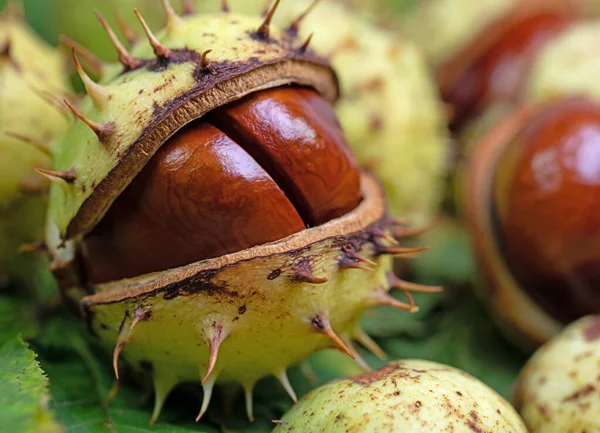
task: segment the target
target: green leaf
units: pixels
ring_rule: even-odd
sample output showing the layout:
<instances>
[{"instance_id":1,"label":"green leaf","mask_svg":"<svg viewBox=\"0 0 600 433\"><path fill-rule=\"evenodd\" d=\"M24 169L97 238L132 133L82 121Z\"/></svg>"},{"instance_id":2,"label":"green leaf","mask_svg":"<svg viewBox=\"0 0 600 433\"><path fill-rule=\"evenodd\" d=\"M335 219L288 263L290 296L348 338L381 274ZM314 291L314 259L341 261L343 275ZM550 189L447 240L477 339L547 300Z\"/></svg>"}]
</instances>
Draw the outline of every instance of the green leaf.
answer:
<instances>
[{"instance_id":1,"label":"green leaf","mask_svg":"<svg viewBox=\"0 0 600 433\"><path fill-rule=\"evenodd\" d=\"M163 432L178 433L217 433L217 429L204 423L194 424L195 412L181 413L168 409L164 411L156 425L150 426L151 405L149 399L152 395L150 390L143 390L131 384L122 385L116 396L108 402L106 401L115 383L114 377L107 355L96 347L84 325L74 318L67 315L59 315L48 323L43 332L34 342L39 350L41 361L50 379L50 390L53 398L52 405L58 419L69 433L94 433L99 432L122 433Z\"/></svg>"},{"instance_id":2,"label":"green leaf","mask_svg":"<svg viewBox=\"0 0 600 433\"><path fill-rule=\"evenodd\" d=\"M49 395L47 387L47 379L36 360L36 355L19 336L5 343L0 349L0 424L3 432L26 433L57 433L63 430L55 421L53 414L48 410Z\"/></svg>"}]
</instances>

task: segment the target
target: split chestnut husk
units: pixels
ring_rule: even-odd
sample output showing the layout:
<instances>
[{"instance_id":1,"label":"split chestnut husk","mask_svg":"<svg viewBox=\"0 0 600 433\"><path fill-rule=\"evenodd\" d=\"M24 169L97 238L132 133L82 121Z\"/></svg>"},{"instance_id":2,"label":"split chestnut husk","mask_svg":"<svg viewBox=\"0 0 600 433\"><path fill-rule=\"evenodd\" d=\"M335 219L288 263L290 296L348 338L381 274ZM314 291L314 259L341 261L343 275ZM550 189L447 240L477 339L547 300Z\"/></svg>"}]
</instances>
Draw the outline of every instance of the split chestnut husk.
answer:
<instances>
[{"instance_id":1,"label":"split chestnut husk","mask_svg":"<svg viewBox=\"0 0 600 433\"><path fill-rule=\"evenodd\" d=\"M332 108L339 94L337 76L327 61L310 51L309 42L270 24L279 2L261 19L227 13L177 16L166 0L167 28L154 35L139 16L150 43L126 51L100 16L119 53L121 69L109 68L99 84L90 79L73 56L88 95L78 107L69 106L77 119L60 144L53 172L45 171L52 180L47 240L54 270L66 298L79 307L92 332L113 352L113 365L118 378L120 360L152 377L156 393L153 422L172 388L182 382L201 382L205 392L197 420L206 412L215 382L237 382L245 389L248 413L252 419L252 387L263 375L274 374L294 398L285 369L321 348L336 347L361 361L351 340L367 341L357 321L369 305L385 305L416 312L411 296L406 304L388 294L390 285L402 290L436 291L440 289L406 283L391 274L391 256L422 250L398 247L391 233L398 222L388 217L383 189L372 175L359 169L349 149Z\"/></svg>"}]
</instances>

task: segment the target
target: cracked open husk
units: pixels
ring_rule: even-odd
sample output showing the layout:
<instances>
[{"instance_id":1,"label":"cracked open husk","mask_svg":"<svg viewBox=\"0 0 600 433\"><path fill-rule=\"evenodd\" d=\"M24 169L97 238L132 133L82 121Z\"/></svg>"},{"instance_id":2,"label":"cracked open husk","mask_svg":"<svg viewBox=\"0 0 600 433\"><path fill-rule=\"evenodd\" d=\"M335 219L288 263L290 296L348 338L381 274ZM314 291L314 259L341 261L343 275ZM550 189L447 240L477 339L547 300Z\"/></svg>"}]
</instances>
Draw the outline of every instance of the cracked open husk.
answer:
<instances>
[{"instance_id":1,"label":"cracked open husk","mask_svg":"<svg viewBox=\"0 0 600 433\"><path fill-rule=\"evenodd\" d=\"M58 51L44 42L28 28L19 12L8 7L0 13L0 149L1 156L0 197L0 284L13 279L31 285L33 276L41 268L39 255L18 251L22 245L42 240L48 182L34 173L33 167L49 166L52 140L65 130L68 123L64 113L55 106L66 96L67 75Z\"/></svg>"},{"instance_id":2,"label":"cracked open husk","mask_svg":"<svg viewBox=\"0 0 600 433\"><path fill-rule=\"evenodd\" d=\"M445 365L423 360L393 361L379 370L355 377L335 381L310 392L279 421L273 433L294 432L325 432L329 433L360 432L392 433L399 432L422 433L451 431L458 433L485 432L526 433L526 428L513 407L495 392L477 379L462 371Z\"/></svg>"},{"instance_id":3,"label":"cracked open husk","mask_svg":"<svg viewBox=\"0 0 600 433\"><path fill-rule=\"evenodd\" d=\"M351 339L369 343L357 324L363 310L371 305L387 305L407 311L417 311L413 303L402 303L388 294L390 285L406 292L440 290L407 283L391 275L391 256L420 250L397 248L391 235L397 222L388 218L382 186L368 173L361 174L362 203L348 214L274 242L171 269L95 285L86 280L79 267L78 256L82 239L100 222L113 203L167 139L186 124L223 105L256 91L293 84L312 88L332 104L339 97L338 78L325 60L307 48L307 40L270 25L271 14L261 18L223 13L176 16L168 2L163 2L168 16L167 27L154 35L139 16L150 43L139 43L129 52L115 39L121 65L106 67L99 84L89 79L74 55L76 67L88 94L77 107L69 105L76 119L60 143L54 162L54 170L46 173L52 180L47 238L53 269L66 296L80 306L90 328L113 353L114 372L118 376L120 359L152 376L157 393L153 421L172 388L180 382L203 382L204 395L198 419L205 413L215 382L238 382L247 393L248 413L252 418L252 387L263 375L276 375L293 397L285 372L286 368L322 348L336 347L360 361Z\"/></svg>"}]
</instances>

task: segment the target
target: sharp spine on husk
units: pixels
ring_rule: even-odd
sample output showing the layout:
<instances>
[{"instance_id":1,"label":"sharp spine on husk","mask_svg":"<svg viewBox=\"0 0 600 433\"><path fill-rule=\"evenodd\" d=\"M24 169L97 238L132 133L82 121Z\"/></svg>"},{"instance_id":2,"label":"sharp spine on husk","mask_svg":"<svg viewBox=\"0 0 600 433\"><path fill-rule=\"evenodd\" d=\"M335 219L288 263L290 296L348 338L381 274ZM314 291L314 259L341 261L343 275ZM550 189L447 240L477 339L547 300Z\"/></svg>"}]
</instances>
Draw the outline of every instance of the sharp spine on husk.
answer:
<instances>
[{"instance_id":1,"label":"sharp spine on husk","mask_svg":"<svg viewBox=\"0 0 600 433\"><path fill-rule=\"evenodd\" d=\"M118 55L119 62L123 65L126 71L138 68L143 64L143 61L135 58L129 54L116 35L111 27L103 16L96 10L94 12L104 29L107 33L113 45L117 51Z\"/></svg>"},{"instance_id":2,"label":"sharp spine on husk","mask_svg":"<svg viewBox=\"0 0 600 433\"><path fill-rule=\"evenodd\" d=\"M160 43L154 35L148 26L144 19L136 8L134 8L134 12L136 15L144 31L156 57L164 61L168 61L172 55L171 51Z\"/></svg>"},{"instance_id":3,"label":"sharp spine on husk","mask_svg":"<svg viewBox=\"0 0 600 433\"><path fill-rule=\"evenodd\" d=\"M328 338L334 343L336 348L344 352L349 356L354 359L355 357L354 353L353 353L339 336L335 333L331 327L329 320L326 316L322 315L316 315L311 319L311 323L313 330L317 332L322 334Z\"/></svg>"},{"instance_id":4,"label":"sharp spine on husk","mask_svg":"<svg viewBox=\"0 0 600 433\"><path fill-rule=\"evenodd\" d=\"M270 35L270 25L274 14L281 0L276 0L274 4L270 9L265 17L264 21L256 32L259 37L263 39L268 39Z\"/></svg>"}]
</instances>

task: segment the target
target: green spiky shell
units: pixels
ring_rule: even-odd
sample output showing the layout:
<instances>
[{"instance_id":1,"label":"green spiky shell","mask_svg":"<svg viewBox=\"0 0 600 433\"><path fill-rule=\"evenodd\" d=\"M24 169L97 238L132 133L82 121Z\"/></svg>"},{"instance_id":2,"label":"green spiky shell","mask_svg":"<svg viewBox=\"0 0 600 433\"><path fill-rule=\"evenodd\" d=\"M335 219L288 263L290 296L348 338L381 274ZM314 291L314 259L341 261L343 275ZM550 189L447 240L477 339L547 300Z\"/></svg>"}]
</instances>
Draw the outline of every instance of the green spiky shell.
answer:
<instances>
[{"instance_id":1,"label":"green spiky shell","mask_svg":"<svg viewBox=\"0 0 600 433\"><path fill-rule=\"evenodd\" d=\"M62 98L66 95L67 75L59 52L44 42L26 26L21 17L7 9L0 14L0 121L0 227L0 278L5 277L27 280L31 277L32 268L39 259L29 254L18 253L21 244L42 241L48 182L33 171L34 167L50 166L50 159L46 153L33 145L7 134L17 134L48 144L66 129L67 123L64 114L43 97L43 91Z\"/></svg>"},{"instance_id":2,"label":"green spiky shell","mask_svg":"<svg viewBox=\"0 0 600 433\"><path fill-rule=\"evenodd\" d=\"M278 433L290 432L333 433L353 432L368 433L392 433L399 432L424 433L450 431L457 433L488 432L523 433L527 431L515 410L505 400L484 384L467 373L445 365L423 360L406 360L393 362L379 370L356 377L335 381L314 390L306 396L285 415L273 432Z\"/></svg>"},{"instance_id":3,"label":"green spiky shell","mask_svg":"<svg viewBox=\"0 0 600 433\"><path fill-rule=\"evenodd\" d=\"M304 40L314 32L310 45L317 53L328 57L339 76L342 96L335 109L353 151L360 162L373 170L384 184L391 214L404 216L417 224L424 224L436 218L442 193L442 182L447 154L447 131L444 117L433 80L422 56L414 45L383 29L377 27L356 12L334 0L321 0L301 23L299 31L300 39ZM286 28L311 5L312 0L283 0L274 17L274 23ZM233 12L257 15L264 10L267 2L239 0L230 0L228 4ZM200 10L215 11L220 8L220 0L195 2Z\"/></svg>"},{"instance_id":4,"label":"green spiky shell","mask_svg":"<svg viewBox=\"0 0 600 433\"><path fill-rule=\"evenodd\" d=\"M600 372L600 316L588 316L571 324L534 354L521 373L515 395L515 403L531 433L600 432L600 400L598 392L598 380Z\"/></svg>"},{"instance_id":5,"label":"green spiky shell","mask_svg":"<svg viewBox=\"0 0 600 433\"><path fill-rule=\"evenodd\" d=\"M600 81L598 77L600 73L600 60L594 51L600 36L600 21L581 22L571 27L546 45L534 63L528 80L526 84L526 97L527 101L541 102L562 96L577 94L582 94L596 99L600 98Z\"/></svg>"},{"instance_id":6,"label":"green spiky shell","mask_svg":"<svg viewBox=\"0 0 600 433\"><path fill-rule=\"evenodd\" d=\"M402 252L389 247L391 226L381 185L368 174L362 174L361 183L364 199L359 207L345 216L279 241L174 269L94 286L79 280L75 257L80 239L95 225L119 194L150 159L159 146L181 127L216 107L260 89L294 83L311 86L332 103L338 96L337 77L325 60L302 47L302 40L270 26L268 38L257 33L264 18L221 13L170 18L168 28L157 33L164 58L157 58L148 45L138 45L131 54L144 62L139 67L104 77L98 85L79 70L89 94L74 111L78 117L60 143L55 159L56 178L51 190L47 240L56 275L66 296L80 305L91 329L106 346L114 350L115 372L120 354L134 369L151 371L156 390L155 418L169 390L179 382L205 380L204 409L215 381L239 382L250 392L253 383L267 374L276 374L287 387L285 368L321 348L336 346L352 354L351 338L363 335L356 325L362 311L370 305L389 305L414 311L413 305L399 303L388 294L391 254ZM202 60L202 53L210 49L210 66ZM214 369L209 359L219 353Z\"/></svg>"}]
</instances>

